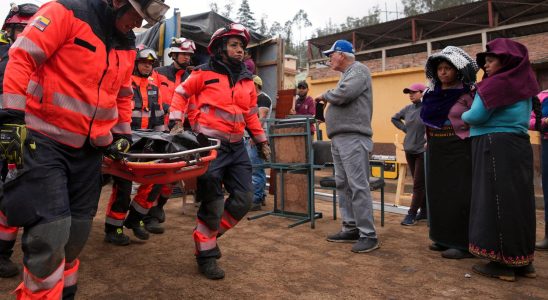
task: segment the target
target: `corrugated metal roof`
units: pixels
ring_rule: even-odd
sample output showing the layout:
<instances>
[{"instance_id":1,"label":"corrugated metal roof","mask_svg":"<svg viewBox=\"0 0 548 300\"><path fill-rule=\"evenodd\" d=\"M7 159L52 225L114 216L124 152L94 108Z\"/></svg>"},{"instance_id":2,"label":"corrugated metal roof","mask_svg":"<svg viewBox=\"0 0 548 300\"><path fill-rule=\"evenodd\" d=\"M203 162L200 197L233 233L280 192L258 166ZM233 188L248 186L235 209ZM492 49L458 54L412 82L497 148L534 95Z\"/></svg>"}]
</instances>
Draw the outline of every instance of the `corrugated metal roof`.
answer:
<instances>
[{"instance_id":1,"label":"corrugated metal roof","mask_svg":"<svg viewBox=\"0 0 548 300\"><path fill-rule=\"evenodd\" d=\"M461 34L473 31L496 28L502 26L548 18L548 0L524 0L520 1L498 0L484 0L463 5L378 24L320 37L309 40L314 58L319 58L319 52L328 49L336 40L345 39L353 42L357 52L388 47L392 48L402 45L401 54L414 53L422 49L413 49L412 44L425 40L442 38L448 36ZM516 36L544 32L548 32L548 21L523 28L513 28L504 33L510 36Z\"/></svg>"}]
</instances>

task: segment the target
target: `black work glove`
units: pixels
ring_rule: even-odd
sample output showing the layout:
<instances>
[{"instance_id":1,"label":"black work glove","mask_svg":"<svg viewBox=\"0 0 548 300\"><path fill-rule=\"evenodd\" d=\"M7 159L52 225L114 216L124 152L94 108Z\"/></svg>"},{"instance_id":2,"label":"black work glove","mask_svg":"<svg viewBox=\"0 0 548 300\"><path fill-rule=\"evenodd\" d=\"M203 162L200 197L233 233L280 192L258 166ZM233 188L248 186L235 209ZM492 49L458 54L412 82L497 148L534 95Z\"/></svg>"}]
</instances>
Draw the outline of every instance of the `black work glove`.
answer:
<instances>
[{"instance_id":1,"label":"black work glove","mask_svg":"<svg viewBox=\"0 0 548 300\"><path fill-rule=\"evenodd\" d=\"M27 141L27 130L24 121L24 112L16 110L6 109L2 109L0 112L0 134L0 159L8 161L6 162L16 164L18 168L22 168L23 164L23 155L25 147L28 147L32 151L36 149L35 143L29 139Z\"/></svg>"},{"instance_id":2,"label":"black work glove","mask_svg":"<svg viewBox=\"0 0 548 300\"><path fill-rule=\"evenodd\" d=\"M128 152L132 144L131 135L116 134L113 141L104 151L104 155L114 160L120 160L124 157L123 154Z\"/></svg>"},{"instance_id":3,"label":"black work glove","mask_svg":"<svg viewBox=\"0 0 548 300\"><path fill-rule=\"evenodd\" d=\"M265 161L268 162L270 162L271 158L271 150L269 145L267 141L257 144L256 144L256 145L259 157Z\"/></svg>"}]
</instances>

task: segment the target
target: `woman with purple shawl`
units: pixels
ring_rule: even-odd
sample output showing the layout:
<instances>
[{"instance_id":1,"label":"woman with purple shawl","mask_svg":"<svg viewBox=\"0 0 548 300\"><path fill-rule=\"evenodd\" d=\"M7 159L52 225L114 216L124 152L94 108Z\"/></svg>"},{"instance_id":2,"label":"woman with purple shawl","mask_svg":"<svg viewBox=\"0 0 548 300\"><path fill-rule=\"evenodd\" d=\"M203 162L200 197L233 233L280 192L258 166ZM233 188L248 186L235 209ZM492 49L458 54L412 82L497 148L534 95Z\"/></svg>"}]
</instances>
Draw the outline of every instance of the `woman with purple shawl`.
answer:
<instances>
[{"instance_id":1,"label":"woman with purple shawl","mask_svg":"<svg viewBox=\"0 0 548 300\"><path fill-rule=\"evenodd\" d=\"M477 92L470 110L462 114L462 119L471 126L470 133L472 144L472 196L470 217L469 252L490 262L473 265L473 270L482 275L508 281L514 281L516 275L532 278L537 277L532 264L534 257L536 227L533 176L533 155L528 132L529 120L532 107L532 99L540 90L529 61L527 47L510 39L500 38L487 43L487 51L477 54L477 62L485 72L484 78L477 86Z\"/></svg>"},{"instance_id":2,"label":"woman with purple shawl","mask_svg":"<svg viewBox=\"0 0 548 300\"><path fill-rule=\"evenodd\" d=\"M433 242L428 249L435 251L442 251L440 256L450 259L458 259L474 257L468 252L468 230L471 188L471 150L468 127L461 119L462 113L469 108L472 102L472 95L471 90L475 82L478 68L475 61L468 54L458 47L448 46L441 51L430 56L427 61L425 69L427 78L430 83L423 97L423 103L421 113L421 118L426 126L427 143L426 158L426 191L430 226L429 231L430 238Z\"/></svg>"}]
</instances>

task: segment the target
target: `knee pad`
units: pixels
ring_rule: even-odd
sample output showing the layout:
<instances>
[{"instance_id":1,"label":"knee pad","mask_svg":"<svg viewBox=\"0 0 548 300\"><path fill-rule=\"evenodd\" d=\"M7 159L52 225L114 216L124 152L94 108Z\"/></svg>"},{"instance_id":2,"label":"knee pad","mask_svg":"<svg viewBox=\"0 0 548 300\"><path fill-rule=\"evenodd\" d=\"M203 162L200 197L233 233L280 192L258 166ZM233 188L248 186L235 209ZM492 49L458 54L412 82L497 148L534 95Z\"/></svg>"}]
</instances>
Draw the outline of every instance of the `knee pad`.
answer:
<instances>
[{"instance_id":1,"label":"knee pad","mask_svg":"<svg viewBox=\"0 0 548 300\"><path fill-rule=\"evenodd\" d=\"M90 233L92 224L92 219L88 220L76 219L73 218L71 222L70 233L68 241L65 247L65 256L66 262L71 262L75 260L79 255L86 243Z\"/></svg>"},{"instance_id":2,"label":"knee pad","mask_svg":"<svg viewBox=\"0 0 548 300\"><path fill-rule=\"evenodd\" d=\"M240 220L246 215L252 205L253 195L252 191L246 192L235 191L229 198L225 203L225 208L231 215L234 219Z\"/></svg>"},{"instance_id":3,"label":"knee pad","mask_svg":"<svg viewBox=\"0 0 548 300\"><path fill-rule=\"evenodd\" d=\"M71 218L67 217L62 219L47 223L37 225L25 228L22 238L22 246L24 254L24 264L30 273L39 278L44 278L48 276L58 269L65 256L65 252L64 248L68 241L71 224Z\"/></svg>"}]
</instances>

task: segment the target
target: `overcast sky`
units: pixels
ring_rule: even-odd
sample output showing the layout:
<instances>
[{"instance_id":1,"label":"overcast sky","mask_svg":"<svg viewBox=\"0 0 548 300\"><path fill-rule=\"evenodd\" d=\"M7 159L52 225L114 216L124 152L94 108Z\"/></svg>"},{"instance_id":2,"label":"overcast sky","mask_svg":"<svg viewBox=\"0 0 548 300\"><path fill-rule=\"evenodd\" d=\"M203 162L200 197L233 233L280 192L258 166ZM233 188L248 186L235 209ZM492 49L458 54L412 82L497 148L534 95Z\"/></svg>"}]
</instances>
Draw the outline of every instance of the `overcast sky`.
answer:
<instances>
[{"instance_id":1,"label":"overcast sky","mask_svg":"<svg viewBox=\"0 0 548 300\"><path fill-rule=\"evenodd\" d=\"M267 18L267 24L270 26L274 21L278 21L282 25L296 14L301 8L307 13L312 25L311 29L303 30L300 40L306 39L311 33L313 28L324 27L330 20L334 24L344 23L347 17L362 17L368 14L369 10L377 4L383 11L388 11L388 13L382 12L381 20L385 22L385 18L392 19L396 18L396 10L399 11L399 17L403 17L403 7L399 0L348 0L341 2L330 0L276 0L272 1L258 0L248 0L250 7L254 14L255 19L259 20L264 14ZM216 2L220 12L224 11L224 5L231 2L234 4L233 15L234 16L241 4L241 0L220 0L216 1L208 0L166 0L165 2L172 7L178 7L182 16L210 11L210 3ZM32 3L41 4L51 0L0 0L0 20L3 21L9 10L9 3L14 2L18 4L25 3ZM173 10L169 10L167 17L172 16ZM299 33L295 32L295 37L299 40Z\"/></svg>"}]
</instances>

